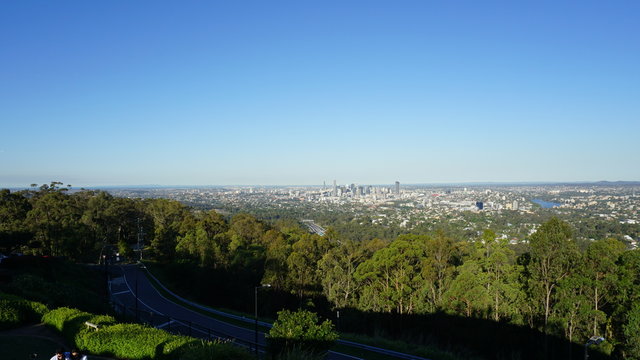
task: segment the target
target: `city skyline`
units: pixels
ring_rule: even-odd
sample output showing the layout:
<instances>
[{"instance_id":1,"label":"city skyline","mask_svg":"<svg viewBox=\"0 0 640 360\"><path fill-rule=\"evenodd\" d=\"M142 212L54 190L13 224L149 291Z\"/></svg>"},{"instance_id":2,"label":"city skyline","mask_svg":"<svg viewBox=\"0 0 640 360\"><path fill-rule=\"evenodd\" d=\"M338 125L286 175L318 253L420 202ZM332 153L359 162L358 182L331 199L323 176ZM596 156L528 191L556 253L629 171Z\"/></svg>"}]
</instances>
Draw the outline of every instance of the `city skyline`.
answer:
<instances>
[{"instance_id":1,"label":"city skyline","mask_svg":"<svg viewBox=\"0 0 640 360\"><path fill-rule=\"evenodd\" d=\"M58 181L78 187L123 186L315 185L339 179L360 184L543 183L615 181L640 181L638 135L640 131L640 46L634 34L640 33L640 3L586 1L578 4L481 2L429 3L413 1L392 4L383 2L264 3L180 2L43 3L23 1L0 4L0 45L7 56L0 57L0 187L21 187Z\"/></svg>"}]
</instances>

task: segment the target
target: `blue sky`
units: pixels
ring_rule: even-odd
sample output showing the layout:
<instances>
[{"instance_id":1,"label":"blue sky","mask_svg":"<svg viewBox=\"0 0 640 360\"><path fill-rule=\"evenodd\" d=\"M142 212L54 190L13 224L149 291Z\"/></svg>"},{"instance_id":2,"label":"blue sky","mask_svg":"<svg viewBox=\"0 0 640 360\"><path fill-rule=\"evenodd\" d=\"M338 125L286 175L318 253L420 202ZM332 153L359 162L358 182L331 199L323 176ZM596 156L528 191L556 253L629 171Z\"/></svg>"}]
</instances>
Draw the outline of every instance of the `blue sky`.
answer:
<instances>
[{"instance_id":1,"label":"blue sky","mask_svg":"<svg viewBox=\"0 0 640 360\"><path fill-rule=\"evenodd\" d=\"M397 180L403 183L640 180L640 1L612 1L290 1L23 1L0 3L0 186L24 186L56 180L77 186L124 185L319 184L337 179L338 183L387 184Z\"/></svg>"}]
</instances>

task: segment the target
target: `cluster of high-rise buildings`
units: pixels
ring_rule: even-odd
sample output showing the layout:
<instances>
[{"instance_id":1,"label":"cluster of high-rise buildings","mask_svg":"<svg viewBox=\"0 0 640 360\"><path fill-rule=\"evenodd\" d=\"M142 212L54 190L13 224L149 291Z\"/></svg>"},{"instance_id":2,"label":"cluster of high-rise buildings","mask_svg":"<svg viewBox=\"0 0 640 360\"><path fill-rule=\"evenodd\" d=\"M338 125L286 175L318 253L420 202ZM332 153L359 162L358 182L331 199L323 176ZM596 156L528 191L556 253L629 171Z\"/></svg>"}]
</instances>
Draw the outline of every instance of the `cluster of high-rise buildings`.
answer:
<instances>
[{"instance_id":1,"label":"cluster of high-rise buildings","mask_svg":"<svg viewBox=\"0 0 640 360\"><path fill-rule=\"evenodd\" d=\"M325 195L333 197L361 197L374 194L392 194L399 198L400 195L400 182L396 181L394 187L364 185L357 185L353 183L349 185L338 185L335 179L333 181L333 185L330 193L327 193L323 186L323 188Z\"/></svg>"}]
</instances>

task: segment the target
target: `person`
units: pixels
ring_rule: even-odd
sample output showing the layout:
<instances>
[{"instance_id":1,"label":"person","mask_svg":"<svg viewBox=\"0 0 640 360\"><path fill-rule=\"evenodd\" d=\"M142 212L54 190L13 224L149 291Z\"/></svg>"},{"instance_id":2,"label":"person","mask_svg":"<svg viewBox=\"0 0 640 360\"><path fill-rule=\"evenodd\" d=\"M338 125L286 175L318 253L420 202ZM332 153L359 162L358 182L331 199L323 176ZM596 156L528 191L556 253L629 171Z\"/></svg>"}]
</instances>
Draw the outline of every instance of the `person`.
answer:
<instances>
[{"instance_id":1,"label":"person","mask_svg":"<svg viewBox=\"0 0 640 360\"><path fill-rule=\"evenodd\" d=\"M49 360L69 360L69 353L65 353L65 351L64 350L60 348L61 349L57 349L55 355Z\"/></svg>"},{"instance_id":2,"label":"person","mask_svg":"<svg viewBox=\"0 0 640 360\"><path fill-rule=\"evenodd\" d=\"M73 348L70 353L69 360L87 360L87 356L82 354L75 348Z\"/></svg>"}]
</instances>

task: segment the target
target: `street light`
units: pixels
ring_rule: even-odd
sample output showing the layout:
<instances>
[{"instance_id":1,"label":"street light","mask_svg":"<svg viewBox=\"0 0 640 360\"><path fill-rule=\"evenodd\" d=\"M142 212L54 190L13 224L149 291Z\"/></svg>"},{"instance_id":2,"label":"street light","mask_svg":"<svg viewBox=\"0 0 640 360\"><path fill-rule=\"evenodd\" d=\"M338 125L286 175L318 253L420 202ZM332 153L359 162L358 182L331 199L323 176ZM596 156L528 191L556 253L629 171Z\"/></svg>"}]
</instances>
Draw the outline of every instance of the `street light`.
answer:
<instances>
[{"instance_id":1,"label":"street light","mask_svg":"<svg viewBox=\"0 0 640 360\"><path fill-rule=\"evenodd\" d=\"M592 336L585 344L584 359L587 360L588 358L588 347L593 344L598 345L604 341L605 339L602 337Z\"/></svg>"},{"instance_id":2,"label":"street light","mask_svg":"<svg viewBox=\"0 0 640 360\"><path fill-rule=\"evenodd\" d=\"M272 286L269 284L261 284L260 286L256 286L254 289L254 294L255 326L255 350L256 360L258 357L258 289L263 288L268 288Z\"/></svg>"}]
</instances>

